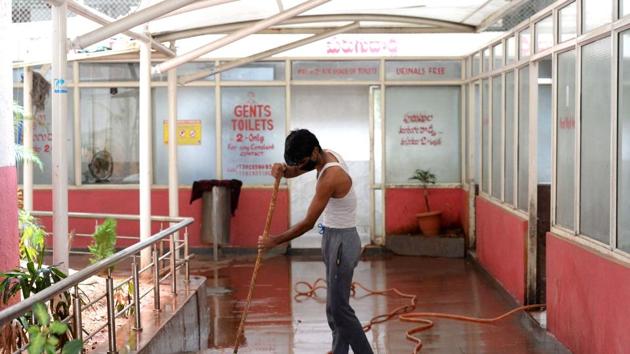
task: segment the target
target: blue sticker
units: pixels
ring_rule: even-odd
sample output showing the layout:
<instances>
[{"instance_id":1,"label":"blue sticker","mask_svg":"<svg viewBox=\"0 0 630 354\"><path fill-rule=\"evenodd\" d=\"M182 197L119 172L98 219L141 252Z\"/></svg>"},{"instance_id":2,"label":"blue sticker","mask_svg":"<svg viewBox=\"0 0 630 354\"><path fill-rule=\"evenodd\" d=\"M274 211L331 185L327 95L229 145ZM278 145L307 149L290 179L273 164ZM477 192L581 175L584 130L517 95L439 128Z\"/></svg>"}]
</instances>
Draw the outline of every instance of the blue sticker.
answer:
<instances>
[{"instance_id":1,"label":"blue sticker","mask_svg":"<svg viewBox=\"0 0 630 354\"><path fill-rule=\"evenodd\" d=\"M63 79L55 79L54 82L54 93L67 93L68 91L65 85L65 80Z\"/></svg>"}]
</instances>

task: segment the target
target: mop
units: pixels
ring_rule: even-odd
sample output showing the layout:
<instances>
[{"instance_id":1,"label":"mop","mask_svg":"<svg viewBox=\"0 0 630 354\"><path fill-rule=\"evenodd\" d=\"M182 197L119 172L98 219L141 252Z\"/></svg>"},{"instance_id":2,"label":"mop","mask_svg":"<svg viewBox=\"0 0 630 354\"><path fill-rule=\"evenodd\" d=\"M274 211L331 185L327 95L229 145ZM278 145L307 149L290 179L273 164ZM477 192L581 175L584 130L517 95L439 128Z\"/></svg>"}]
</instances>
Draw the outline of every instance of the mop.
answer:
<instances>
[{"instance_id":1,"label":"mop","mask_svg":"<svg viewBox=\"0 0 630 354\"><path fill-rule=\"evenodd\" d=\"M233 354L237 354L240 342L240 338L243 332L244 324L247 316L251 301L258 271L261 265L263 252L260 248L258 251L257 256L249 288L247 299L243 313L242 312L240 323L236 335ZM274 183L272 195L265 224L262 236L266 240L269 236L269 232L272 218L276 203L277 196L280 182L280 178L276 178Z\"/></svg>"}]
</instances>

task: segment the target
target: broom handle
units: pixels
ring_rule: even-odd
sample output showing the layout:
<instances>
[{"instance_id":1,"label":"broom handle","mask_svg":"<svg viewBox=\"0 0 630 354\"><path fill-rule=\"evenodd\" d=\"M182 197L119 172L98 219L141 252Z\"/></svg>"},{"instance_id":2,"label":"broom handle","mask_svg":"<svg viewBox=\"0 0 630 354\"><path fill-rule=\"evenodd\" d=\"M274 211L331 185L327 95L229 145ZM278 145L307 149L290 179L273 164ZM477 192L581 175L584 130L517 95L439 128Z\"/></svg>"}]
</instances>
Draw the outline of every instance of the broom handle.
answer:
<instances>
[{"instance_id":1,"label":"broom handle","mask_svg":"<svg viewBox=\"0 0 630 354\"><path fill-rule=\"evenodd\" d=\"M258 271L262 262L262 256L263 252L259 248L249 288L246 305L242 314L235 341L233 354L237 354L240 342L240 338L243 331L245 321L247 316L251 301ZM276 205L276 201L280 182L280 178L276 178L274 184L272 195L269 207L265 225L262 237L265 241L268 238L273 214Z\"/></svg>"}]
</instances>

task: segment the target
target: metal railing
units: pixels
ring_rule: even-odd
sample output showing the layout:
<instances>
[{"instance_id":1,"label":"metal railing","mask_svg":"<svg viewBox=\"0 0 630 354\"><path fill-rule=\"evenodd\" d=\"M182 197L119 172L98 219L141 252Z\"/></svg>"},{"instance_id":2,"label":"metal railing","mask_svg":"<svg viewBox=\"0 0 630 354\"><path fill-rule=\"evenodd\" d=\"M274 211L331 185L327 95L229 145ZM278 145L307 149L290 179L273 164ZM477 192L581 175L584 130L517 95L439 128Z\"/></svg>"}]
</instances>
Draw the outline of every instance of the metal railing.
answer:
<instances>
[{"instance_id":1,"label":"metal railing","mask_svg":"<svg viewBox=\"0 0 630 354\"><path fill-rule=\"evenodd\" d=\"M116 319L132 308L134 309L134 330L141 331L141 300L153 291L154 310L160 311L160 283L170 277L171 293L177 294L177 274L179 269L184 268L185 281L189 282L189 261L193 256L189 254L187 226L193 223L193 218L152 216L152 222L170 223L169 227L143 240L138 237L126 236L125 239L136 239L140 241L107 258L92 264L20 302L0 311L0 326L5 324L31 311L34 304L48 301L72 288L72 313L62 321L68 324L71 322L75 337L85 342L107 327L108 331L109 353L117 353L116 342ZM105 298L107 302L107 322L89 333L85 328L82 319L82 312ZM105 293L86 303L81 298L80 283L106 270ZM137 215L81 213L68 213L69 218L88 219L99 219L112 218L118 220L128 220L137 221L141 218ZM123 308L116 312L114 295L115 291L133 281L133 295L130 302ZM112 266L131 258L131 275L115 285L112 276ZM137 259L140 252L148 247L152 249L152 262L141 269ZM142 294L140 287L140 275L152 269L152 286ZM52 212L33 211L32 215L42 217L52 217ZM168 257L168 267L164 267L165 272L160 271L161 263L165 263ZM169 247L168 251L164 253L163 242L168 241ZM14 352L20 353L26 350L28 343ZM183 239L178 238L179 232L183 229ZM183 247L183 256L178 255Z\"/></svg>"}]
</instances>

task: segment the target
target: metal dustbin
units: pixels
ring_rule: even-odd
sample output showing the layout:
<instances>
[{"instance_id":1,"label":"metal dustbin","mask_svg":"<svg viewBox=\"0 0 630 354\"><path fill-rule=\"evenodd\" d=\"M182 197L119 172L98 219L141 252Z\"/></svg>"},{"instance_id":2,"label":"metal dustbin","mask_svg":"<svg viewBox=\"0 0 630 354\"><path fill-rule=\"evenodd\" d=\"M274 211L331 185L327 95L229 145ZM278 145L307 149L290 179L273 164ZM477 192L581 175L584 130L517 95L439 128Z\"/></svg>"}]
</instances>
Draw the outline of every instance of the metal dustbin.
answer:
<instances>
[{"instance_id":1,"label":"metal dustbin","mask_svg":"<svg viewBox=\"0 0 630 354\"><path fill-rule=\"evenodd\" d=\"M230 220L236 209L238 203L238 199L242 182L238 180L202 180L193 182L191 202L200 197L202 198L201 242L207 244L219 244L228 244L230 241L229 237L230 233Z\"/></svg>"}]
</instances>

